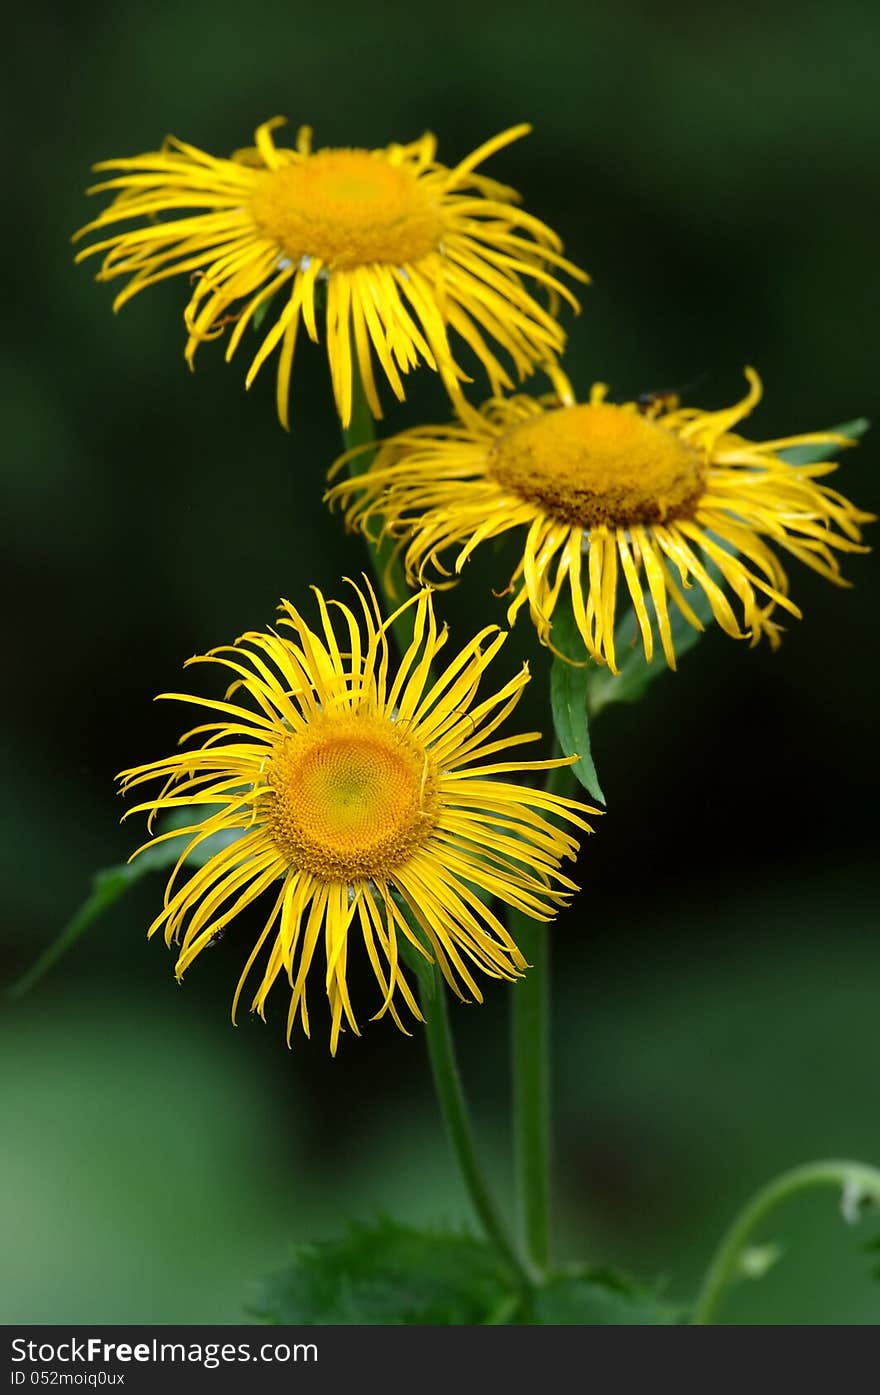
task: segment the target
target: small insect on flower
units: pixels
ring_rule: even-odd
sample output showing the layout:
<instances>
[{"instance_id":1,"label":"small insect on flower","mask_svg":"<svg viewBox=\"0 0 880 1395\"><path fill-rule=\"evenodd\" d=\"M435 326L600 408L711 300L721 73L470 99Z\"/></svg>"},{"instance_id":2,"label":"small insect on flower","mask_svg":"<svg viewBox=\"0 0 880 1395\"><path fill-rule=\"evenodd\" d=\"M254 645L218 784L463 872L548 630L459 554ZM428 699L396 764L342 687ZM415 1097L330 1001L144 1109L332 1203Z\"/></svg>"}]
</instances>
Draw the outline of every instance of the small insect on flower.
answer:
<instances>
[{"instance_id":1,"label":"small insect on flower","mask_svg":"<svg viewBox=\"0 0 880 1395\"><path fill-rule=\"evenodd\" d=\"M636 399L636 405L640 412L651 417L676 410L681 406L682 398L705 379L707 374L703 373L692 379L682 387L651 390L640 393Z\"/></svg>"},{"instance_id":2,"label":"small insect on flower","mask_svg":"<svg viewBox=\"0 0 880 1395\"><path fill-rule=\"evenodd\" d=\"M348 988L347 969L356 951L371 965L381 996L376 1018L387 1012L403 1031L402 1007L418 1020L422 1016L401 964L404 952L435 961L455 993L481 1001L479 974L512 981L526 970L525 960L492 906L493 899L547 922L577 888L559 866L577 856L578 840L560 824L590 831L584 817L597 811L523 782L523 776L571 763L563 760L520 760L509 752L540 735L498 736L498 730L520 699L529 676L526 667L493 694L477 696L485 673L507 636L492 625L478 633L441 671L430 672L449 636L437 627L429 590L410 598L400 610L415 607L414 638L393 673L387 631L371 589L354 588L354 609L316 593L321 625L314 631L288 602L282 602L278 631L255 633L188 662L218 665L235 676L223 699L163 694L208 709L213 719L187 733L187 749L121 774L123 792L160 780L159 792L129 812L184 810L191 815L185 848L171 877L162 910L148 931L179 945L177 977L260 897L269 897L266 920L247 957L233 1002L233 1018L246 981L259 962L251 1008L264 1017L267 995L280 977L289 987L288 1042L298 1019L308 1035L307 980L318 978L329 1002L331 1050L335 1053L343 1026L359 1031ZM205 840L224 832L224 846L181 882L183 870ZM180 837L179 827L157 838Z\"/></svg>"},{"instance_id":3,"label":"small insect on flower","mask_svg":"<svg viewBox=\"0 0 880 1395\"><path fill-rule=\"evenodd\" d=\"M683 593L695 584L705 595L715 621L732 637L779 642L778 612L801 616L788 594L788 576L776 551L786 552L832 582L843 586L837 553L861 552L861 525L873 519L817 479L837 469L833 462L791 465L779 453L799 445L844 446L853 442L827 431L754 443L735 430L762 397L758 374L747 368L748 392L738 404L719 411L701 411L655 397L646 412L637 402L611 404L604 384L595 385L587 402L578 404L567 378L553 367L554 395L538 399L523 395L491 399L479 412L465 408L453 425L411 429L385 441L368 472L331 487L328 500L344 504L350 526L364 529L379 519L385 533L399 538L411 578L440 577L451 585L479 544L512 530L524 530L523 552L509 585L508 624L526 603L542 643L552 646L553 614L566 594L587 653L616 672L615 632L619 590L634 607L646 660L652 660L657 632L668 666L676 667L669 608L699 630L704 626ZM452 572L442 558L453 549Z\"/></svg>"},{"instance_id":4,"label":"small insect on flower","mask_svg":"<svg viewBox=\"0 0 880 1395\"><path fill-rule=\"evenodd\" d=\"M637 407L643 414L651 416L677 409L681 402L681 398L677 390L667 389L641 393L636 400Z\"/></svg>"},{"instance_id":5,"label":"small insect on flower","mask_svg":"<svg viewBox=\"0 0 880 1395\"><path fill-rule=\"evenodd\" d=\"M514 386L496 352L500 348L520 379L561 351L565 336L555 317L560 297L577 310L578 303L556 273L589 279L563 257L556 233L522 209L515 191L475 171L492 154L529 131L525 124L505 130L451 168L437 162L435 136L377 149L312 149L310 127L301 127L295 149L276 146L272 132L285 121L278 117L258 127L255 146L223 160L170 137L160 151L101 162L94 169L112 174L88 192L114 192L111 204L75 236L99 235L76 260L103 253L99 281L127 277L114 309L148 286L178 274L195 280L184 318L187 331L186 358L192 368L197 347L234 324L225 355L230 360L250 324L263 336L245 379L248 388L264 362L278 349L277 408L282 425L288 427L291 372L300 322L313 341L325 341L336 403L343 427L351 421L355 361L372 414L383 415L374 372L375 359L398 400L404 398L402 376L422 361L437 372L456 401L467 376L456 361L447 332L452 330L484 366L494 393ZM528 283L547 292L546 307L536 299ZM271 324L263 321L270 304L279 310ZM321 300L325 303L323 327L317 324Z\"/></svg>"}]
</instances>

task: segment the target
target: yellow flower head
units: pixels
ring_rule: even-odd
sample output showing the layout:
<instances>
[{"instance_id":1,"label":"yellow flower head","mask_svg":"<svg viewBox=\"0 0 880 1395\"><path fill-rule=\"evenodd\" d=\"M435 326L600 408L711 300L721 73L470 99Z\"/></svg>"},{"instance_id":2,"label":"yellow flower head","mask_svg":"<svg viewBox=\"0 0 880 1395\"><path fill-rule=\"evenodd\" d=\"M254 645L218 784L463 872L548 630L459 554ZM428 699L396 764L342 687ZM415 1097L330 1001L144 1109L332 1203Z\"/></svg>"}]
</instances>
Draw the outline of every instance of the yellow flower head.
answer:
<instances>
[{"instance_id":1,"label":"yellow flower head","mask_svg":"<svg viewBox=\"0 0 880 1395\"><path fill-rule=\"evenodd\" d=\"M77 260L103 253L99 280L129 277L114 303L115 310L145 287L172 276L185 275L195 283L184 315L188 336L185 355L191 367L198 345L233 325L225 356L230 360L250 323L259 327L261 342L247 373L248 388L265 360L278 348L277 405L281 424L288 426L290 377L300 321L313 341L325 338L338 413L345 426L351 419L354 355L372 414L382 416L374 372L374 356L398 400L404 397L402 375L422 361L438 371L454 399L466 375L454 359L447 332L451 328L483 364L495 393L514 385L495 352L504 349L520 378L561 350L565 338L554 316L559 296L578 309L575 299L553 272L562 270L585 281L587 276L562 258L560 240L548 227L518 207L516 192L474 172L489 155L530 130L524 124L500 133L451 169L436 162L434 136L380 150L311 148L311 130L300 128L296 150L276 146L272 133L284 120L276 117L256 130L256 146L223 160L170 137L156 153L101 162L94 169L118 172L89 192L116 191L112 203L76 237L113 230L81 251ZM535 283L549 293L548 309L535 299L526 283ZM325 304L323 328L319 329L319 287ZM272 321L261 319L271 300Z\"/></svg>"},{"instance_id":2,"label":"yellow flower head","mask_svg":"<svg viewBox=\"0 0 880 1395\"><path fill-rule=\"evenodd\" d=\"M547 921L577 887L560 872L560 860L576 858L577 840L551 820L589 830L583 816L596 810L520 782L523 774L568 763L511 759L505 753L539 734L498 738L497 729L515 707L529 678L526 668L490 696L477 698L483 675L507 636L495 627L485 628L434 676L430 668L448 638L438 629L427 589L405 603L414 608L414 637L396 672L392 672L387 635L391 621L382 622L374 597L355 588L357 611L317 594L321 624L315 632L289 603L283 602L278 632L246 634L240 641L189 661L218 664L235 676L223 700L165 694L211 710L212 720L188 733L195 746L121 774L123 791L160 780L158 793L129 812L184 809L193 816L160 913L148 933L164 928L166 943L179 942L177 976L263 892L270 898L264 927L250 950L233 1002L233 1018L245 981L262 956L252 1008L263 1017L268 993L279 976L289 985L288 1042L298 1017L308 1035L307 978L320 978L329 1001L332 1052L344 1024L359 1032L347 985L347 966L357 952L371 964L381 992L377 1018L388 1012L402 1030L401 1003L416 1019L422 1016L401 966L401 942L437 963L456 994L482 1000L476 973L510 980L522 974L526 961L491 906L493 898ZM180 884L182 867L213 834L224 834L224 846Z\"/></svg>"},{"instance_id":3,"label":"yellow flower head","mask_svg":"<svg viewBox=\"0 0 880 1395\"><path fill-rule=\"evenodd\" d=\"M801 616L788 594L788 580L775 546L842 586L837 553L862 551L860 525L873 518L815 479L835 470L833 462L795 466L779 458L784 448L807 444L852 444L830 432L755 443L734 432L762 396L756 372L747 368L748 394L733 407L712 413L683 407L663 395L648 403L610 404L604 384L594 385L589 402L578 404L564 375L551 371L558 393L540 400L525 396L491 400L478 412L465 409L458 424L409 430L386 441L368 472L331 488L329 498L347 504L349 525L362 528L381 517L386 531L399 536L410 576L422 578L427 569L450 577L440 555L453 547L455 575L481 542L514 529L525 530L521 559L512 578L508 623L526 602L542 642L551 645L553 611L566 591L588 654L616 671L615 632L619 588L633 604L647 661L652 660L656 627L668 665L675 667L670 604L693 626L704 628L682 591L700 587L715 619L729 635L779 643L776 609Z\"/></svg>"}]
</instances>

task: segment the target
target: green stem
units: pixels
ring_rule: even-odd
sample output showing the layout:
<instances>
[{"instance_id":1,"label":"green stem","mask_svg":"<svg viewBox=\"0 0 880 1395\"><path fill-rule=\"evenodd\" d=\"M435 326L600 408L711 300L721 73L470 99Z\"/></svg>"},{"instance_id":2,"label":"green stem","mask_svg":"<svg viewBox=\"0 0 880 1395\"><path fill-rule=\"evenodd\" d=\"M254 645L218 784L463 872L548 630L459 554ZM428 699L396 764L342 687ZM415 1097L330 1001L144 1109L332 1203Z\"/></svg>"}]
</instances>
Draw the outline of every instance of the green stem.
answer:
<instances>
[{"instance_id":1,"label":"green stem","mask_svg":"<svg viewBox=\"0 0 880 1395\"><path fill-rule=\"evenodd\" d=\"M435 1089L453 1151L472 1204L485 1232L521 1286L528 1290L534 1281L514 1250L477 1158L471 1119L456 1059L448 1015L445 985L442 975L435 965L433 996L422 995L427 1045Z\"/></svg>"},{"instance_id":2,"label":"green stem","mask_svg":"<svg viewBox=\"0 0 880 1395\"><path fill-rule=\"evenodd\" d=\"M790 1169L772 1181L752 1198L737 1216L723 1237L707 1270L697 1298L691 1322L695 1325L708 1325L712 1323L727 1289L739 1277L743 1254L754 1231L778 1205L797 1193L814 1187L829 1186L840 1188L855 1211L863 1200L880 1206L880 1170L860 1163L846 1160L824 1160Z\"/></svg>"},{"instance_id":3,"label":"green stem","mask_svg":"<svg viewBox=\"0 0 880 1395\"><path fill-rule=\"evenodd\" d=\"M551 1217L550 1188L551 1144L550 1094L550 1032L549 939L546 926L511 908L509 915L509 928L531 968L512 990L512 1035L514 1146L519 1225L526 1254L539 1272L546 1272L551 1260ZM546 787L552 793L569 794L574 781L569 767L549 771Z\"/></svg>"},{"instance_id":4,"label":"green stem","mask_svg":"<svg viewBox=\"0 0 880 1395\"><path fill-rule=\"evenodd\" d=\"M510 930L531 969L512 989L512 1044L514 1123L514 1150L519 1227L525 1252L540 1272L546 1271L550 1261L550 1192L549 1029L549 947L545 926L511 909L509 920Z\"/></svg>"},{"instance_id":5,"label":"green stem","mask_svg":"<svg viewBox=\"0 0 880 1395\"><path fill-rule=\"evenodd\" d=\"M375 428L355 358L353 362L353 391L352 414L349 426L341 430L346 451L358 450L348 463L348 470L351 477L362 474L368 469L375 455ZM397 608L409 593L404 568L394 539L383 535L376 544L369 546L370 564L378 587L391 611ZM414 608L410 607L397 618L394 629L402 653L407 649L414 636Z\"/></svg>"},{"instance_id":6,"label":"green stem","mask_svg":"<svg viewBox=\"0 0 880 1395\"><path fill-rule=\"evenodd\" d=\"M452 1148L468 1194L487 1236L509 1268L518 1285L526 1289L532 1286L533 1278L524 1267L508 1237L497 1206L478 1160L471 1119L457 1063L448 1017L445 987L442 975L435 963L433 996L421 995L430 1062L435 1089ZM348 463L352 476L367 469L376 451L368 449L375 440L374 426L355 361L352 420L342 432L347 451L364 446ZM371 564L378 588L388 608L393 611L408 594L404 570L393 540L387 537L369 548ZM412 641L414 632L414 614L412 606L397 617L394 628L402 653Z\"/></svg>"}]
</instances>

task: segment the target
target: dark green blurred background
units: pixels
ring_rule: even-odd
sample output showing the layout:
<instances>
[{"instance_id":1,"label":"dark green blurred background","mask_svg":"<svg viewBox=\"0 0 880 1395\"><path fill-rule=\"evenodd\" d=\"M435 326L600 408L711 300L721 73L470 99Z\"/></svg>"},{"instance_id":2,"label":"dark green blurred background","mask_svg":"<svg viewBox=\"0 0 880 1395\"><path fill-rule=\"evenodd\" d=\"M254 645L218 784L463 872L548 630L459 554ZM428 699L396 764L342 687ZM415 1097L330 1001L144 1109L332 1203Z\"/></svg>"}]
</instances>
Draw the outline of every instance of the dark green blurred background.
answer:
<instances>
[{"instance_id":1,"label":"dark green blurred background","mask_svg":"<svg viewBox=\"0 0 880 1395\"><path fill-rule=\"evenodd\" d=\"M767 396L751 427L760 437L821 428L877 409L876 6L868 0L723 8L684 3L422 6L119 2L34 8L7 23L8 81L5 403L7 736L5 979L20 972L82 897L92 868L122 859L136 834L119 828L113 772L170 748L181 716L151 696L178 683L183 658L270 620L279 593L304 602L310 582L336 592L361 555L320 503L321 474L339 447L320 353L303 352L295 377L295 433L287 439L274 420L271 371L245 396L243 352L230 368L209 344L192 378L182 363L184 286L167 282L112 318L109 291L72 264L68 235L92 213L82 195L92 160L152 149L168 131L221 155L247 142L257 123L278 112L315 125L318 143L378 145L434 129L449 163L504 126L529 119L536 132L492 162L489 172L516 184L596 280L571 331L570 372L583 391L596 376L625 396L706 376L693 400L716 407L740 395L745 361L762 371ZM582 860L583 898L556 929L559 1252L619 1262L684 1297L730 1211L774 1171L817 1155L850 1154L880 1163L877 1056L880 944L876 931L877 564L855 557L849 594L799 571L793 585L806 613L776 656L712 635L640 707L607 713L594 736L610 810ZM291 1241L337 1233L347 1215L386 1211L411 1220L456 1222L468 1214L435 1118L421 1042L377 1023L329 1060L324 1033L284 1050L281 999L269 1027L228 1025L228 1002L250 928L230 936L176 988L164 946L143 939L161 890L150 881L110 916L30 999L2 1010L1 1319L29 1321L236 1321L247 1279L281 1263ZM739 1321L875 1322L880 1293L860 1244L878 1230L846 1231L828 1194L793 1204L774 1229L787 1254L765 1282L737 1291L725 1315ZM453 1012L486 1149L507 1192L506 989L495 989L484 1008ZM866 509L880 506L872 440L847 457L838 483ZM490 553L448 605L462 639L494 571ZM391 426L445 414L435 383L423 374ZM543 655L522 724L542 721ZM524 619L511 649L531 643Z\"/></svg>"}]
</instances>

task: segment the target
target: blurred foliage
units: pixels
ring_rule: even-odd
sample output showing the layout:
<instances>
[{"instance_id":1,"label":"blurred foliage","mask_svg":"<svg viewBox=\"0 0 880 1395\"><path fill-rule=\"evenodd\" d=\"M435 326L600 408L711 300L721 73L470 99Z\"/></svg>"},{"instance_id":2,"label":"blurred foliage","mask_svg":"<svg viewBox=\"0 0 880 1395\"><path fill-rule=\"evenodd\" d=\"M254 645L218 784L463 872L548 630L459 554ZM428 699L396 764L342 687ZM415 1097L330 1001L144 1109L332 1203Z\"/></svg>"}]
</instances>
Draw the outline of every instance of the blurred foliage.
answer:
<instances>
[{"instance_id":1,"label":"blurred foliage","mask_svg":"<svg viewBox=\"0 0 880 1395\"><path fill-rule=\"evenodd\" d=\"M555 1325L669 1325L686 1320L685 1311L663 1303L656 1293L633 1284L612 1271L574 1270L570 1273L553 1276L537 1294L534 1321L541 1324Z\"/></svg>"},{"instance_id":2,"label":"blurred foliage","mask_svg":"<svg viewBox=\"0 0 880 1395\"><path fill-rule=\"evenodd\" d=\"M666 1325L679 1319L678 1312L647 1289L641 1289L611 1271L574 1270L555 1275L531 1297L526 1298L514 1288L496 1253L486 1242L464 1235L414 1230L387 1219L370 1224L352 1224L340 1240L301 1246L284 1269L256 1287L247 1311L261 1321L276 1324L461 1324Z\"/></svg>"},{"instance_id":3,"label":"blurred foliage","mask_svg":"<svg viewBox=\"0 0 880 1395\"><path fill-rule=\"evenodd\" d=\"M277 600L359 569L358 553L320 503L323 472L339 448L322 355L304 345L295 375L293 436L276 425L269 373L246 396L243 369L206 344L193 376L183 367L182 284L158 286L113 318L110 291L72 265L68 237L90 214L83 192L92 160L154 148L168 130L220 154L241 144L275 111L315 125L318 142L375 145L433 128L449 161L508 123L532 119L535 134L493 160L490 172L515 184L595 278L571 331L570 373L580 390L599 377L620 397L703 379L686 399L709 408L735 399L745 361L760 369L767 395L750 428L767 438L876 412L876 7L867 0L711 9L692 3L557 4L545 17L517 3L303 7L118 2L20 7L7 17L9 128L19 136L7 173L5 346L0 381L5 429L7 726L2 977L11 982L67 919L96 867L123 860L132 847L111 790L114 771L172 747L181 715L151 695L177 686L183 658L269 620ZM849 593L793 567L793 590L805 613L776 656L712 634L639 706L613 705L592 725L593 749L610 809L582 858L584 897L556 929L559 1256L615 1262L686 1297L727 1218L773 1171L828 1152L880 1159L875 1060L880 951L876 937L877 561L853 557ZM380 1022L329 1061L324 1033L286 1053L279 1005L269 1023L230 1028L227 1010L252 923L245 920L178 989L164 947L143 942L158 896L149 878L33 994L0 1017L4 1147L0 1156L1 1302L6 1321L236 1321L247 1277L281 1267L293 1244L344 1233L346 1217L384 1210L413 1225L459 1227L467 1215L435 1117L421 1043ZM769 1237L784 1253L760 1284L741 1284L724 1311L729 1322L876 1322L879 1292L826 1196L793 1201ZM453 1015L488 1157L507 1191L506 988ZM508 576L509 555L486 552L443 604L463 637ZM499 668L530 656L534 678L519 727L546 726L547 655L536 651L524 617ZM880 506L871 440L845 455L836 483L866 509ZM388 427L448 415L438 384L422 373Z\"/></svg>"},{"instance_id":4,"label":"blurred foliage","mask_svg":"<svg viewBox=\"0 0 880 1395\"><path fill-rule=\"evenodd\" d=\"M6 991L14 1000L31 991L73 948L84 934L142 878L155 870L170 873L186 852L185 865L191 868L204 866L209 860L241 836L242 830L224 830L210 835L189 851L192 835L171 835L172 830L200 822L209 812L202 805L190 810L180 810L161 819L154 832L154 842L140 847L137 856L119 865L101 869L93 874L88 895L54 939L49 942L35 960Z\"/></svg>"},{"instance_id":5,"label":"blurred foliage","mask_svg":"<svg viewBox=\"0 0 880 1395\"><path fill-rule=\"evenodd\" d=\"M483 1324L508 1318L517 1303L506 1276L499 1268L498 1258L490 1246L470 1236L423 1232L387 1220L370 1225L352 1223L341 1240L301 1246L286 1268L260 1285L248 1305L248 1313L262 1321L277 1324Z\"/></svg>"}]
</instances>

